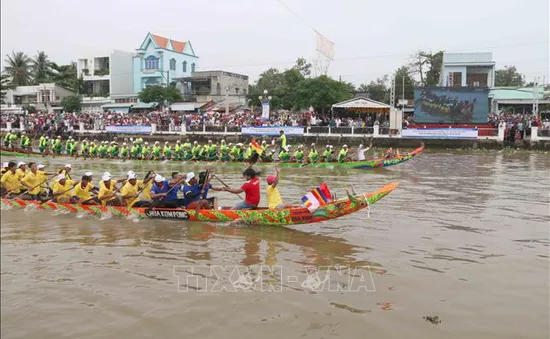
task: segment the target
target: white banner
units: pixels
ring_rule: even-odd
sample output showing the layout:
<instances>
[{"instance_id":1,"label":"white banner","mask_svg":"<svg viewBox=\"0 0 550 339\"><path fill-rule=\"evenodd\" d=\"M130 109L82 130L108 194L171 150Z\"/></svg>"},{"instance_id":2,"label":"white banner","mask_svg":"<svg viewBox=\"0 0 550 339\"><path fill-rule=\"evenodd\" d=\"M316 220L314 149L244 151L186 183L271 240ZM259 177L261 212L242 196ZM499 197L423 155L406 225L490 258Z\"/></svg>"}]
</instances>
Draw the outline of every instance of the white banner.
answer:
<instances>
[{"instance_id":1,"label":"white banner","mask_svg":"<svg viewBox=\"0 0 550 339\"><path fill-rule=\"evenodd\" d=\"M274 136L279 136L282 129L284 131L285 135L290 136L302 136L304 132L304 127L276 126L258 126L256 127L242 127L242 135L251 135Z\"/></svg>"},{"instance_id":2,"label":"white banner","mask_svg":"<svg viewBox=\"0 0 550 339\"><path fill-rule=\"evenodd\" d=\"M269 119L270 109L270 107L269 102L262 102L262 119Z\"/></svg>"},{"instance_id":3,"label":"white banner","mask_svg":"<svg viewBox=\"0 0 550 339\"><path fill-rule=\"evenodd\" d=\"M401 133L402 138L412 138L435 139L478 139L478 130L475 128L409 128L407 129L403 129Z\"/></svg>"},{"instance_id":4,"label":"white banner","mask_svg":"<svg viewBox=\"0 0 550 339\"><path fill-rule=\"evenodd\" d=\"M132 134L151 134L152 130L152 126L138 125L110 125L105 127L106 132L109 133L120 133L125 134L123 133Z\"/></svg>"}]
</instances>

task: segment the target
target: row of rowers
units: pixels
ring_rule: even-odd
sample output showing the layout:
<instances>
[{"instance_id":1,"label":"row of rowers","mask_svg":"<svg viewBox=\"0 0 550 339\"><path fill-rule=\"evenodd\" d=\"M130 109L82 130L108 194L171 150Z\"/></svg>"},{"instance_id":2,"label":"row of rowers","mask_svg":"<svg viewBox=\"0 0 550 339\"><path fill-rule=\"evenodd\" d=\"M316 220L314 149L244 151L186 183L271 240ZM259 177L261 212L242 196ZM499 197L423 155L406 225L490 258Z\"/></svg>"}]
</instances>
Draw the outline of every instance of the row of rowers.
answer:
<instances>
[{"instance_id":1,"label":"row of rowers","mask_svg":"<svg viewBox=\"0 0 550 339\"><path fill-rule=\"evenodd\" d=\"M29 162L29 169L24 162L10 162L3 165L1 181L1 194L3 198L48 201L63 203L74 203L92 205L96 204L116 206L141 207L157 207L176 208L180 207L208 209L218 209L217 198L208 196L209 190L224 191L235 194L244 193L246 198L232 208L235 209L252 209L257 207L260 201L260 185L254 169L248 168L243 174L247 181L239 188L232 188L227 186L215 187L209 182L216 176L202 171L198 176L191 172L181 176L178 172L173 172L169 180L151 170L140 180L135 172L129 170L126 174L126 178L115 180L109 172L105 172L97 186L93 185L93 172L85 172L77 182L71 176L72 168L70 164L53 173L47 173L44 165ZM268 203L270 208L282 208L287 206L282 200L276 187L280 170L276 168L276 176L268 176ZM178 198L178 192L183 192L183 199ZM54 181L48 185L49 180Z\"/></svg>"}]
</instances>

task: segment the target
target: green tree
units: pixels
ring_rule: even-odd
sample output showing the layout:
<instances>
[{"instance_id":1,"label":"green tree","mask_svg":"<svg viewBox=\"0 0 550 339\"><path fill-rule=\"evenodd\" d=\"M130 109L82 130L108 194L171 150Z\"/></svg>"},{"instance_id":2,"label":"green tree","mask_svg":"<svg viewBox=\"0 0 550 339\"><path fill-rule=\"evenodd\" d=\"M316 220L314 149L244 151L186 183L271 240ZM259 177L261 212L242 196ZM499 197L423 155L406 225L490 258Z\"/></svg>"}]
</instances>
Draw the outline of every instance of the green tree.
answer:
<instances>
[{"instance_id":1,"label":"green tree","mask_svg":"<svg viewBox=\"0 0 550 339\"><path fill-rule=\"evenodd\" d=\"M24 86L32 84L32 71L31 60L25 53L21 52L12 52L12 55L7 55L5 61L7 65L4 70L11 78L11 84L15 86Z\"/></svg>"},{"instance_id":2,"label":"green tree","mask_svg":"<svg viewBox=\"0 0 550 339\"><path fill-rule=\"evenodd\" d=\"M311 73L312 64L307 62L307 59L303 58L298 58L293 68L297 70L301 73L303 77L308 77L312 74Z\"/></svg>"},{"instance_id":3,"label":"green tree","mask_svg":"<svg viewBox=\"0 0 550 339\"><path fill-rule=\"evenodd\" d=\"M44 51L39 51L35 57L32 62L33 62L32 68L33 74L33 82L36 84L42 83L49 82L51 72L50 68L51 64L48 57Z\"/></svg>"},{"instance_id":4,"label":"green tree","mask_svg":"<svg viewBox=\"0 0 550 339\"><path fill-rule=\"evenodd\" d=\"M164 100L168 103L166 104L170 105L175 102L181 101L183 100L183 96L181 92L177 88L170 86L166 87L164 87Z\"/></svg>"},{"instance_id":5,"label":"green tree","mask_svg":"<svg viewBox=\"0 0 550 339\"><path fill-rule=\"evenodd\" d=\"M333 104L342 101L352 98L355 91L353 84L337 81L325 75L323 75L316 78L306 79L299 84L296 90L297 92L298 101L297 106L300 107L307 107L312 106L319 112L328 112Z\"/></svg>"},{"instance_id":6,"label":"green tree","mask_svg":"<svg viewBox=\"0 0 550 339\"><path fill-rule=\"evenodd\" d=\"M2 73L0 76L0 103L5 103L6 91L14 87L11 84L11 80L9 74Z\"/></svg>"},{"instance_id":7,"label":"green tree","mask_svg":"<svg viewBox=\"0 0 550 339\"><path fill-rule=\"evenodd\" d=\"M505 87L510 86L520 87L525 85L525 79L524 75L518 72L515 66L505 66L504 69L500 69L496 70L495 75L495 86L501 87Z\"/></svg>"},{"instance_id":8,"label":"green tree","mask_svg":"<svg viewBox=\"0 0 550 339\"><path fill-rule=\"evenodd\" d=\"M165 102L169 105L175 102L183 100L183 97L181 93L177 88L169 86L167 87L156 85L152 86L149 86L143 89L138 95L138 99L142 102L146 103L150 103L155 102L163 106Z\"/></svg>"},{"instance_id":9,"label":"green tree","mask_svg":"<svg viewBox=\"0 0 550 339\"><path fill-rule=\"evenodd\" d=\"M78 95L72 95L70 96L64 97L61 102L61 106L62 106L64 111L69 112L80 112L81 110L81 97Z\"/></svg>"},{"instance_id":10,"label":"green tree","mask_svg":"<svg viewBox=\"0 0 550 339\"><path fill-rule=\"evenodd\" d=\"M380 102L389 103L389 96L390 92L388 86L388 76L384 75L382 78L378 78L374 81L372 81L368 84L362 84L358 89L359 92L367 92L370 99L375 100Z\"/></svg>"},{"instance_id":11,"label":"green tree","mask_svg":"<svg viewBox=\"0 0 550 339\"><path fill-rule=\"evenodd\" d=\"M442 66L443 58L443 51L433 52L418 51L412 58L412 61L409 66L410 71L414 74L419 75L420 79L420 86L434 86L438 85Z\"/></svg>"},{"instance_id":12,"label":"green tree","mask_svg":"<svg viewBox=\"0 0 550 339\"><path fill-rule=\"evenodd\" d=\"M410 99L414 99L414 94L415 82L412 76L410 68L406 66L402 66L395 71L395 101L397 105L399 99L406 99L406 100ZM403 80L404 82L404 98L403 97Z\"/></svg>"},{"instance_id":13,"label":"green tree","mask_svg":"<svg viewBox=\"0 0 550 339\"><path fill-rule=\"evenodd\" d=\"M145 88L138 94L138 98L141 102L148 103L154 102L161 103L164 101L164 87L157 85L153 85L155 86L149 86Z\"/></svg>"},{"instance_id":14,"label":"green tree","mask_svg":"<svg viewBox=\"0 0 550 339\"><path fill-rule=\"evenodd\" d=\"M53 62L50 65L50 80L55 83L59 85L69 89L77 93L82 94L84 91L84 83L83 78L77 78L77 68L75 62L65 65L59 65Z\"/></svg>"},{"instance_id":15,"label":"green tree","mask_svg":"<svg viewBox=\"0 0 550 339\"><path fill-rule=\"evenodd\" d=\"M28 112L26 113L36 113L37 111L36 107L33 105L29 104L25 104L21 107L26 111Z\"/></svg>"}]
</instances>

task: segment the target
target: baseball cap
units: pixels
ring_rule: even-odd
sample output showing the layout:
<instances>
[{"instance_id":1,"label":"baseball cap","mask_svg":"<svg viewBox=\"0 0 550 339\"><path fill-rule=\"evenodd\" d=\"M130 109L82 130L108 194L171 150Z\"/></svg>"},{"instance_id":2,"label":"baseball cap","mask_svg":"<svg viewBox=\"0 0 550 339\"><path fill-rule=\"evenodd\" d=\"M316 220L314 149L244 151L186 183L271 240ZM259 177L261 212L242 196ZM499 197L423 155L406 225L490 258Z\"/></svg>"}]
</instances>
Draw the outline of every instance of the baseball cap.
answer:
<instances>
[{"instance_id":1,"label":"baseball cap","mask_svg":"<svg viewBox=\"0 0 550 339\"><path fill-rule=\"evenodd\" d=\"M41 164L39 164L38 166L37 164L37 169L41 169L45 168L45 165Z\"/></svg>"},{"instance_id":2,"label":"baseball cap","mask_svg":"<svg viewBox=\"0 0 550 339\"><path fill-rule=\"evenodd\" d=\"M188 174L187 172L186 178L186 182L188 182L195 177L195 173L193 172L189 172Z\"/></svg>"},{"instance_id":3,"label":"baseball cap","mask_svg":"<svg viewBox=\"0 0 550 339\"><path fill-rule=\"evenodd\" d=\"M65 168L72 168L72 165L71 164L67 164L66 163Z\"/></svg>"},{"instance_id":4,"label":"baseball cap","mask_svg":"<svg viewBox=\"0 0 550 339\"><path fill-rule=\"evenodd\" d=\"M102 181L107 181L111 180L112 176L107 172L102 176Z\"/></svg>"},{"instance_id":5,"label":"baseball cap","mask_svg":"<svg viewBox=\"0 0 550 339\"><path fill-rule=\"evenodd\" d=\"M137 177L135 173L129 173L128 176L128 180L136 179Z\"/></svg>"},{"instance_id":6,"label":"baseball cap","mask_svg":"<svg viewBox=\"0 0 550 339\"><path fill-rule=\"evenodd\" d=\"M159 183L164 181L165 179L165 178L158 174L157 174L154 179L155 182Z\"/></svg>"},{"instance_id":7,"label":"baseball cap","mask_svg":"<svg viewBox=\"0 0 550 339\"><path fill-rule=\"evenodd\" d=\"M88 171L83 174L86 176L91 176L94 174L90 171Z\"/></svg>"},{"instance_id":8,"label":"baseball cap","mask_svg":"<svg viewBox=\"0 0 550 339\"><path fill-rule=\"evenodd\" d=\"M267 178L267 183L270 185L274 183L276 179L276 176L272 175L269 175Z\"/></svg>"},{"instance_id":9,"label":"baseball cap","mask_svg":"<svg viewBox=\"0 0 550 339\"><path fill-rule=\"evenodd\" d=\"M27 165L26 164L25 162L19 162L17 165L17 167L19 167L23 165Z\"/></svg>"},{"instance_id":10,"label":"baseball cap","mask_svg":"<svg viewBox=\"0 0 550 339\"><path fill-rule=\"evenodd\" d=\"M65 179L65 175L63 174L59 174L57 178L57 181L60 181Z\"/></svg>"},{"instance_id":11,"label":"baseball cap","mask_svg":"<svg viewBox=\"0 0 550 339\"><path fill-rule=\"evenodd\" d=\"M2 165L3 168L7 168L8 166L8 162L4 162Z\"/></svg>"}]
</instances>

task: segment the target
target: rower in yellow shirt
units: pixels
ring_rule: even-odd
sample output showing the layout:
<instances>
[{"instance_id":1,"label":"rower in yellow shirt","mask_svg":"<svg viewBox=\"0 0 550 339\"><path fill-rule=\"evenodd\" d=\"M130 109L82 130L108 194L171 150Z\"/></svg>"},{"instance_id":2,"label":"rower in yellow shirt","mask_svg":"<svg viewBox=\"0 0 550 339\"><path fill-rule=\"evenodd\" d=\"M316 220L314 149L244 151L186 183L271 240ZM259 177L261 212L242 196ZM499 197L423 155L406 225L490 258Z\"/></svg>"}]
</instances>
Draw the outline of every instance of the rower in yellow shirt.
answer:
<instances>
[{"instance_id":1,"label":"rower in yellow shirt","mask_svg":"<svg viewBox=\"0 0 550 339\"><path fill-rule=\"evenodd\" d=\"M280 209L293 206L291 204L285 203L283 201L277 186L279 179L280 170L276 165L275 167L276 175L268 175L267 180L268 186L267 191L268 209Z\"/></svg>"},{"instance_id":2,"label":"rower in yellow shirt","mask_svg":"<svg viewBox=\"0 0 550 339\"><path fill-rule=\"evenodd\" d=\"M2 197L8 198L15 195L19 194L21 184L19 179L19 175L16 173L17 167L16 163L11 160L8 164L8 170L2 176L0 180L1 184Z\"/></svg>"},{"instance_id":3,"label":"rower in yellow shirt","mask_svg":"<svg viewBox=\"0 0 550 339\"><path fill-rule=\"evenodd\" d=\"M77 200L81 204L98 204L99 200L95 197L92 197L92 191L94 187L91 182L92 182L92 172L86 172L82 177L80 182L74 187L73 192L73 199Z\"/></svg>"},{"instance_id":4,"label":"rower in yellow shirt","mask_svg":"<svg viewBox=\"0 0 550 339\"><path fill-rule=\"evenodd\" d=\"M37 164L32 161L29 165L30 171L21 179L21 183L28 189L27 194L23 195L21 199L28 200L41 200L39 196L41 186L42 182L42 176L38 172L37 168Z\"/></svg>"},{"instance_id":5,"label":"rower in yellow shirt","mask_svg":"<svg viewBox=\"0 0 550 339\"><path fill-rule=\"evenodd\" d=\"M27 173L26 163L24 162L19 162L17 165L16 175L17 175L19 180L20 182ZM20 186L20 191L26 189L26 186L21 183Z\"/></svg>"},{"instance_id":6,"label":"rower in yellow shirt","mask_svg":"<svg viewBox=\"0 0 550 339\"><path fill-rule=\"evenodd\" d=\"M48 176L45 171L45 165L41 164L38 164L37 167L37 172L40 178L40 182L42 182L42 186L41 184L40 189L39 195L45 195L45 194L47 191L48 186L47 185L47 181L49 180Z\"/></svg>"},{"instance_id":7,"label":"rower in yellow shirt","mask_svg":"<svg viewBox=\"0 0 550 339\"><path fill-rule=\"evenodd\" d=\"M148 184L152 182L153 177L149 175L145 181L137 180L137 175L132 172L128 174L128 180L121 190L121 195L124 200L124 204L129 207L144 207L152 205L150 201L143 201L139 199L139 192L140 188L147 191ZM139 181L142 181L140 186Z\"/></svg>"},{"instance_id":8,"label":"rower in yellow shirt","mask_svg":"<svg viewBox=\"0 0 550 339\"><path fill-rule=\"evenodd\" d=\"M100 186L98 196L99 200L103 206L109 205L110 206L121 206L121 199L115 195L117 191L116 186L117 180L112 180L112 176L109 172L105 172L99 185Z\"/></svg>"},{"instance_id":9,"label":"rower in yellow shirt","mask_svg":"<svg viewBox=\"0 0 550 339\"><path fill-rule=\"evenodd\" d=\"M52 185L53 201L60 203L74 203L77 201L71 197L73 196L72 191L73 186L69 183L64 174L59 174L56 179L56 182Z\"/></svg>"}]
</instances>

